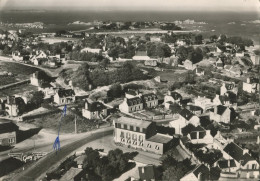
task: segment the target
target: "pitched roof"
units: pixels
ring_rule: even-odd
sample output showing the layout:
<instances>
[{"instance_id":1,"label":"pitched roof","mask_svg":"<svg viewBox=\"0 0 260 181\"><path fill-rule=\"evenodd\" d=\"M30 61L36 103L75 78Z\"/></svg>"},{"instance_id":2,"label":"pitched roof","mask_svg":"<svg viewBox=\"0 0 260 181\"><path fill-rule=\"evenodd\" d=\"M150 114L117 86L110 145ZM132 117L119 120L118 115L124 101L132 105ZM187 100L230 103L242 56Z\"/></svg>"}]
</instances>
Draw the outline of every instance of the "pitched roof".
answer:
<instances>
[{"instance_id":1,"label":"pitched roof","mask_svg":"<svg viewBox=\"0 0 260 181\"><path fill-rule=\"evenodd\" d=\"M157 143L164 143L162 144L167 143L169 142L174 139L172 138L174 137L166 135L158 133L157 134L145 140Z\"/></svg>"},{"instance_id":2,"label":"pitched roof","mask_svg":"<svg viewBox=\"0 0 260 181\"><path fill-rule=\"evenodd\" d=\"M236 164L234 159L230 159L232 160L222 160L218 161L218 164L221 169L228 168L236 167Z\"/></svg>"},{"instance_id":3,"label":"pitched roof","mask_svg":"<svg viewBox=\"0 0 260 181\"><path fill-rule=\"evenodd\" d=\"M200 132L205 131L203 132L207 131L202 127L199 125L199 126L192 128L191 132Z\"/></svg>"},{"instance_id":4,"label":"pitched roof","mask_svg":"<svg viewBox=\"0 0 260 181\"><path fill-rule=\"evenodd\" d=\"M238 162L239 162L242 160L244 161L240 164L245 165L248 161L253 160L255 160L247 153L243 154L243 149L233 142L232 142L227 145L226 146L223 150L227 153L234 159Z\"/></svg>"},{"instance_id":5,"label":"pitched roof","mask_svg":"<svg viewBox=\"0 0 260 181\"><path fill-rule=\"evenodd\" d=\"M181 93L180 95L178 92L171 92L171 96L175 99L174 100L182 99Z\"/></svg>"},{"instance_id":6,"label":"pitched roof","mask_svg":"<svg viewBox=\"0 0 260 181\"><path fill-rule=\"evenodd\" d=\"M128 101L126 101L128 106L131 106L143 103L143 100L139 97L135 97L133 98L129 98L125 99Z\"/></svg>"},{"instance_id":7,"label":"pitched roof","mask_svg":"<svg viewBox=\"0 0 260 181\"><path fill-rule=\"evenodd\" d=\"M155 179L155 173L154 166L152 165L146 165L148 166L138 167L138 168L140 179L141 180L148 180Z\"/></svg>"},{"instance_id":8,"label":"pitched roof","mask_svg":"<svg viewBox=\"0 0 260 181\"><path fill-rule=\"evenodd\" d=\"M221 105L216 106L214 109L217 109L217 113L218 115L222 115L228 107ZM211 112L214 112L214 110L211 110Z\"/></svg>"},{"instance_id":9,"label":"pitched roof","mask_svg":"<svg viewBox=\"0 0 260 181\"><path fill-rule=\"evenodd\" d=\"M190 120L194 115L194 114L185 108L184 110L183 108L182 112L181 110L179 114L184 118L187 120Z\"/></svg>"},{"instance_id":10,"label":"pitched roof","mask_svg":"<svg viewBox=\"0 0 260 181\"><path fill-rule=\"evenodd\" d=\"M59 97L64 97L75 96L75 94L74 90L70 89L59 89L58 92Z\"/></svg>"},{"instance_id":11,"label":"pitched roof","mask_svg":"<svg viewBox=\"0 0 260 181\"><path fill-rule=\"evenodd\" d=\"M142 95L142 99L145 101L149 101L158 99L156 94L152 93L150 93Z\"/></svg>"},{"instance_id":12,"label":"pitched roof","mask_svg":"<svg viewBox=\"0 0 260 181\"><path fill-rule=\"evenodd\" d=\"M82 169L72 167L61 177L60 181L63 181L74 180L75 177L79 174L80 174L81 171L82 173Z\"/></svg>"},{"instance_id":13,"label":"pitched roof","mask_svg":"<svg viewBox=\"0 0 260 181\"><path fill-rule=\"evenodd\" d=\"M147 128L152 122L144 120L139 120L141 119L132 118L123 116L115 120L116 123L119 123L129 125L140 127L145 128Z\"/></svg>"},{"instance_id":14,"label":"pitched roof","mask_svg":"<svg viewBox=\"0 0 260 181\"><path fill-rule=\"evenodd\" d=\"M88 103L88 109L90 112L101 111L104 109L106 109L106 106L99 102L94 102L92 103Z\"/></svg>"},{"instance_id":15,"label":"pitched roof","mask_svg":"<svg viewBox=\"0 0 260 181\"><path fill-rule=\"evenodd\" d=\"M208 177L209 171L209 169L203 164L199 164L201 165L196 166L194 169L187 173L184 177L187 175L191 174L192 173L198 178L200 173L204 174L207 178Z\"/></svg>"},{"instance_id":16,"label":"pitched roof","mask_svg":"<svg viewBox=\"0 0 260 181\"><path fill-rule=\"evenodd\" d=\"M145 51L136 51L135 56L147 56L147 52Z\"/></svg>"},{"instance_id":17,"label":"pitched roof","mask_svg":"<svg viewBox=\"0 0 260 181\"><path fill-rule=\"evenodd\" d=\"M19 127L15 124L11 122L7 122L1 123L0 121L0 134L7 133L15 131L17 131Z\"/></svg>"}]
</instances>

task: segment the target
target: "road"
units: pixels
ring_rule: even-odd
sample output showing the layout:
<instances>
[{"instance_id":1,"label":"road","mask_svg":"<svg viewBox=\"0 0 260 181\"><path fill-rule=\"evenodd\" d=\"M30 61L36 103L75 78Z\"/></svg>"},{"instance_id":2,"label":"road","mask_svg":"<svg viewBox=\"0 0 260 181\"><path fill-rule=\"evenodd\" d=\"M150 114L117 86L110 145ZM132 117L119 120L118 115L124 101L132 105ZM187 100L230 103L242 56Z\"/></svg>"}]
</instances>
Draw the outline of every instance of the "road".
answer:
<instances>
[{"instance_id":1,"label":"road","mask_svg":"<svg viewBox=\"0 0 260 181\"><path fill-rule=\"evenodd\" d=\"M57 152L57 155L54 151L50 153L45 157L44 157L30 166L24 171L15 176L10 180L18 180L16 181L24 180L28 181L33 180L38 180L39 177L52 167L56 166L56 164L63 160L65 158L75 150L81 147L89 142L93 141L102 137L104 137L113 133L113 129L111 127L107 128L102 130L104 131L94 132L89 135L76 140L73 142L66 145L62 147L60 151Z\"/></svg>"}]
</instances>

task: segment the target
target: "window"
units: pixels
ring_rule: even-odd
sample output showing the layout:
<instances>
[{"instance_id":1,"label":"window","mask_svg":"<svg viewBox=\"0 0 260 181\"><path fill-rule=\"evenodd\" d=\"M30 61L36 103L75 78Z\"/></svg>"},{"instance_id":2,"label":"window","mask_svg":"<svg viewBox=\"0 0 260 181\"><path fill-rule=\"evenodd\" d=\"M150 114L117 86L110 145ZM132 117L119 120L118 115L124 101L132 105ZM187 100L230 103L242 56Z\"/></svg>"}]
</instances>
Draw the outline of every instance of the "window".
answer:
<instances>
[{"instance_id":1,"label":"window","mask_svg":"<svg viewBox=\"0 0 260 181\"><path fill-rule=\"evenodd\" d=\"M143 140L143 136L141 135L139 135L139 141L142 141Z\"/></svg>"},{"instance_id":2,"label":"window","mask_svg":"<svg viewBox=\"0 0 260 181\"><path fill-rule=\"evenodd\" d=\"M119 128L121 128L121 124L120 123L116 123L116 127Z\"/></svg>"},{"instance_id":3,"label":"window","mask_svg":"<svg viewBox=\"0 0 260 181\"><path fill-rule=\"evenodd\" d=\"M125 136L124 132L121 132L120 137L122 138L126 137Z\"/></svg>"},{"instance_id":4,"label":"window","mask_svg":"<svg viewBox=\"0 0 260 181\"><path fill-rule=\"evenodd\" d=\"M140 128L138 127L136 127L136 132L140 132Z\"/></svg>"},{"instance_id":5,"label":"window","mask_svg":"<svg viewBox=\"0 0 260 181\"><path fill-rule=\"evenodd\" d=\"M127 129L127 125L125 123L124 125L124 129Z\"/></svg>"},{"instance_id":6,"label":"window","mask_svg":"<svg viewBox=\"0 0 260 181\"><path fill-rule=\"evenodd\" d=\"M140 141L139 146L143 146L143 142L141 142Z\"/></svg>"},{"instance_id":7,"label":"window","mask_svg":"<svg viewBox=\"0 0 260 181\"><path fill-rule=\"evenodd\" d=\"M145 133L146 131L146 129L144 127L142 132Z\"/></svg>"},{"instance_id":8,"label":"window","mask_svg":"<svg viewBox=\"0 0 260 181\"><path fill-rule=\"evenodd\" d=\"M121 138L121 142L125 142L125 138Z\"/></svg>"},{"instance_id":9,"label":"window","mask_svg":"<svg viewBox=\"0 0 260 181\"><path fill-rule=\"evenodd\" d=\"M256 164L252 164L252 169L256 169Z\"/></svg>"},{"instance_id":10,"label":"window","mask_svg":"<svg viewBox=\"0 0 260 181\"><path fill-rule=\"evenodd\" d=\"M156 150L159 150L159 146L157 144L155 147Z\"/></svg>"},{"instance_id":11,"label":"window","mask_svg":"<svg viewBox=\"0 0 260 181\"><path fill-rule=\"evenodd\" d=\"M133 131L134 130L133 126L130 126L130 131Z\"/></svg>"},{"instance_id":12,"label":"window","mask_svg":"<svg viewBox=\"0 0 260 181\"><path fill-rule=\"evenodd\" d=\"M137 135L136 134L132 134L132 139L135 140L137 139Z\"/></svg>"},{"instance_id":13,"label":"window","mask_svg":"<svg viewBox=\"0 0 260 181\"><path fill-rule=\"evenodd\" d=\"M151 144L148 143L147 146L147 148L151 148Z\"/></svg>"},{"instance_id":14,"label":"window","mask_svg":"<svg viewBox=\"0 0 260 181\"><path fill-rule=\"evenodd\" d=\"M126 138L130 138L129 139L131 138L131 134L130 133L126 133Z\"/></svg>"}]
</instances>

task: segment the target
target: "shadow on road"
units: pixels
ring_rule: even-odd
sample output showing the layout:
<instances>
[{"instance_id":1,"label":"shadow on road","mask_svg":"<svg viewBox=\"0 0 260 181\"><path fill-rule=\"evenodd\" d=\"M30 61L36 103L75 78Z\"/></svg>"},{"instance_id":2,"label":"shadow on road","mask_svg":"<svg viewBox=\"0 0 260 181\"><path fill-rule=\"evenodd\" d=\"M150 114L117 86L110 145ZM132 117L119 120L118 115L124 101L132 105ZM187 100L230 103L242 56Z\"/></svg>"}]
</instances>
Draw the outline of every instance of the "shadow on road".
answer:
<instances>
[{"instance_id":1,"label":"shadow on road","mask_svg":"<svg viewBox=\"0 0 260 181\"><path fill-rule=\"evenodd\" d=\"M21 142L35 135L36 134L38 134L42 128L34 128L24 131L21 130L17 131L17 143Z\"/></svg>"}]
</instances>

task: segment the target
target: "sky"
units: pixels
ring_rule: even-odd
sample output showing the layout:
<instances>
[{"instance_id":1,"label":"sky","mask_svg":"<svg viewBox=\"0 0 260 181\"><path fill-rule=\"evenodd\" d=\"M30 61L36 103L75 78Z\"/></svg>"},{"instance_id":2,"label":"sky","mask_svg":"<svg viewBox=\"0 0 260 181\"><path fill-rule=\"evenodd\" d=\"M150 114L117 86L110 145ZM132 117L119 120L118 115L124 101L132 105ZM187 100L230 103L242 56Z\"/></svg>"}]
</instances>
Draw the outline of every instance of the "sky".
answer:
<instances>
[{"instance_id":1,"label":"sky","mask_svg":"<svg viewBox=\"0 0 260 181\"><path fill-rule=\"evenodd\" d=\"M5 10L6 9L49 9L62 9L66 10L73 9L88 9L119 10L151 10L184 11L188 10L203 11L258 11L260 10L260 0L0 0L0 8Z\"/></svg>"}]
</instances>

